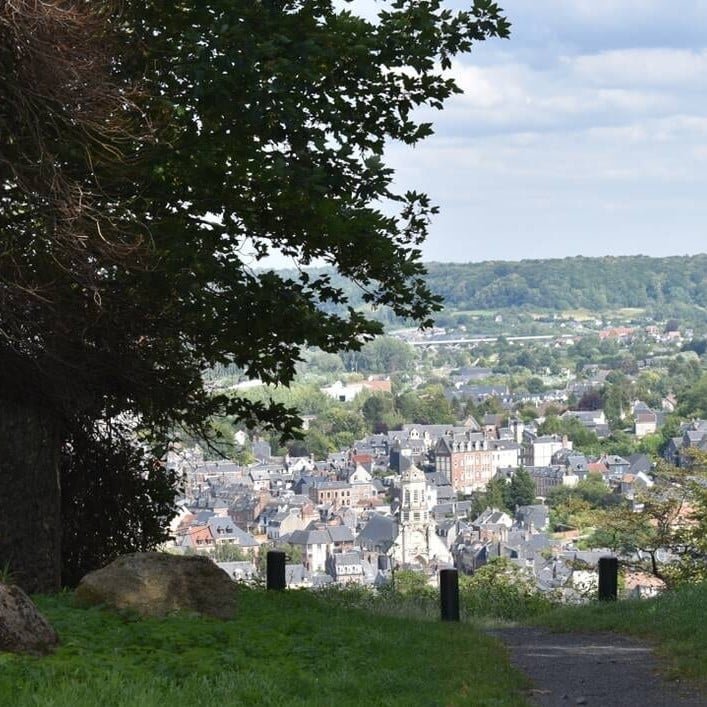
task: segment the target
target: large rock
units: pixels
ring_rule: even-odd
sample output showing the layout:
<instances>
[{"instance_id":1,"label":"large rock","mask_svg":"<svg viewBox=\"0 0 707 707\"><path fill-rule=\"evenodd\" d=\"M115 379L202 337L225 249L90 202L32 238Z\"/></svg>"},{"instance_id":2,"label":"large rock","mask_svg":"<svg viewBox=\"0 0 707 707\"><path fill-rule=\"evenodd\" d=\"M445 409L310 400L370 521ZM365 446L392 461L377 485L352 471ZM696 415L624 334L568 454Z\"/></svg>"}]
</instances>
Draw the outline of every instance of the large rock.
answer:
<instances>
[{"instance_id":1,"label":"large rock","mask_svg":"<svg viewBox=\"0 0 707 707\"><path fill-rule=\"evenodd\" d=\"M5 651L21 653L43 654L51 652L55 649L59 642L57 634L50 624L39 612L37 608L27 595L18 587L0 583L0 651Z\"/></svg>"},{"instance_id":2,"label":"large rock","mask_svg":"<svg viewBox=\"0 0 707 707\"><path fill-rule=\"evenodd\" d=\"M158 553L135 553L120 557L109 565L84 576L76 590L76 599L81 605L105 605L119 609L132 610L144 616L162 616L179 611L190 611L221 619L233 618L236 611L236 585L227 574L207 558L195 556L184 557Z\"/></svg>"}]
</instances>

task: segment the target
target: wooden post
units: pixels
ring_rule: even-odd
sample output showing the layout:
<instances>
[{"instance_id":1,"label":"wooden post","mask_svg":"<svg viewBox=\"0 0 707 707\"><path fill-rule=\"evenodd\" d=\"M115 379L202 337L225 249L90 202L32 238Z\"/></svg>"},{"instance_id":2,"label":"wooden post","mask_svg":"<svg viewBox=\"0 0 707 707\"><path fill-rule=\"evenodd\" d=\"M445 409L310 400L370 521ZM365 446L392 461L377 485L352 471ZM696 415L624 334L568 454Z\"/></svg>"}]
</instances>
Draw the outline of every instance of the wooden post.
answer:
<instances>
[{"instance_id":1,"label":"wooden post","mask_svg":"<svg viewBox=\"0 0 707 707\"><path fill-rule=\"evenodd\" d=\"M286 556L285 552L279 551L268 551L266 557L266 588L269 590L282 590L286 589Z\"/></svg>"},{"instance_id":2,"label":"wooden post","mask_svg":"<svg viewBox=\"0 0 707 707\"><path fill-rule=\"evenodd\" d=\"M606 556L600 558L598 563L599 573L598 592L600 600L616 600L618 592L618 558Z\"/></svg>"},{"instance_id":3,"label":"wooden post","mask_svg":"<svg viewBox=\"0 0 707 707\"><path fill-rule=\"evenodd\" d=\"M458 575L457 570L453 569L440 570L440 589L441 611L441 619L444 621L460 621L459 600Z\"/></svg>"}]
</instances>

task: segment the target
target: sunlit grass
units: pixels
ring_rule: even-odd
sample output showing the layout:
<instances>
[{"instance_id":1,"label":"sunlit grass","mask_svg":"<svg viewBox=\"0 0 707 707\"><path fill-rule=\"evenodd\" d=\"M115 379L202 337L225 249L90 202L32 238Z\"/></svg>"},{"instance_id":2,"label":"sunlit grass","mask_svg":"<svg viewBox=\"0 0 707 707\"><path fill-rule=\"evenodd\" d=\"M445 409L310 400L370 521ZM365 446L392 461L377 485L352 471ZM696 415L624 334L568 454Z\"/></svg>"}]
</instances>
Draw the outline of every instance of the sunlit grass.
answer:
<instances>
[{"instance_id":1,"label":"sunlit grass","mask_svg":"<svg viewBox=\"0 0 707 707\"><path fill-rule=\"evenodd\" d=\"M18 706L163 706L171 704L224 705L522 705L523 678L509 667L500 645L468 624L443 623L421 610L419 617L396 617L331 602L307 592L277 593L242 589L238 617L226 623L187 615L145 620L98 609L75 609L71 595L36 600L59 633L63 644L55 654L44 659L0 654L0 704Z\"/></svg>"},{"instance_id":2,"label":"sunlit grass","mask_svg":"<svg viewBox=\"0 0 707 707\"><path fill-rule=\"evenodd\" d=\"M651 600L626 600L615 602L598 602L589 606L563 607L539 616L536 621L557 630L575 630L612 631L639 636L651 640L673 674L707 681L707 632L704 628L707 618L707 584L700 584L665 593Z\"/></svg>"}]
</instances>

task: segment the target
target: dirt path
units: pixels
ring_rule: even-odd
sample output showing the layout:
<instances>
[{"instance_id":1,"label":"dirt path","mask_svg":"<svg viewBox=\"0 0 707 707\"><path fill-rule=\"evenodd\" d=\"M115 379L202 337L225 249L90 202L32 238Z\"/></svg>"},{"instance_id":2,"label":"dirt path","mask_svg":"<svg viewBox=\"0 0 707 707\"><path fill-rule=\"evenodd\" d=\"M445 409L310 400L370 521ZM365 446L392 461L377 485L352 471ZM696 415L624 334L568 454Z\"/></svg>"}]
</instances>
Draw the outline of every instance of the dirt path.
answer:
<instances>
[{"instance_id":1,"label":"dirt path","mask_svg":"<svg viewBox=\"0 0 707 707\"><path fill-rule=\"evenodd\" d=\"M649 644L620 635L605 633L588 634L568 633L554 633L542 628L515 627L488 631L506 644L511 662L531 679L532 685L527 694L532 703L546 707L585 705L597 707L707 707L707 696L700 694L694 686L678 681L665 681L658 673L658 663Z\"/></svg>"}]
</instances>

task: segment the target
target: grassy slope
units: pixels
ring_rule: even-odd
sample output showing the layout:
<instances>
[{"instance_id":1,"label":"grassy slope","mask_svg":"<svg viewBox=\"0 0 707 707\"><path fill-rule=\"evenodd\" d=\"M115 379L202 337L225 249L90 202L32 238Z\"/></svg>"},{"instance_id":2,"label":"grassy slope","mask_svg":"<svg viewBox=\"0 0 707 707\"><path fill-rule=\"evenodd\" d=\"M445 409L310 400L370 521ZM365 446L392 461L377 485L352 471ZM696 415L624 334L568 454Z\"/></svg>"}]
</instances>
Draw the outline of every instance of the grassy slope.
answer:
<instances>
[{"instance_id":1,"label":"grassy slope","mask_svg":"<svg viewBox=\"0 0 707 707\"><path fill-rule=\"evenodd\" d=\"M52 656L40 659L0 654L0 705L130 706L201 705L521 705L522 678L510 669L499 646L467 624L444 624L439 621L369 615L360 610L335 605L306 592L270 593L242 590L239 617L230 623L181 616L158 620L141 620L96 609L73 609L70 595L36 600L60 634L63 646Z\"/></svg>"},{"instance_id":2,"label":"grassy slope","mask_svg":"<svg viewBox=\"0 0 707 707\"><path fill-rule=\"evenodd\" d=\"M623 601L615 603L599 603L589 606L560 608L548 614L541 615L535 622L562 631L580 630L613 631L639 636L650 640L655 643L657 651L665 660L669 671L674 675L681 675L701 680L707 680L707 632L704 625L707 620L707 584L683 588L648 601Z\"/></svg>"}]
</instances>

